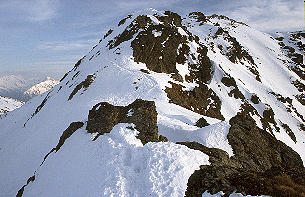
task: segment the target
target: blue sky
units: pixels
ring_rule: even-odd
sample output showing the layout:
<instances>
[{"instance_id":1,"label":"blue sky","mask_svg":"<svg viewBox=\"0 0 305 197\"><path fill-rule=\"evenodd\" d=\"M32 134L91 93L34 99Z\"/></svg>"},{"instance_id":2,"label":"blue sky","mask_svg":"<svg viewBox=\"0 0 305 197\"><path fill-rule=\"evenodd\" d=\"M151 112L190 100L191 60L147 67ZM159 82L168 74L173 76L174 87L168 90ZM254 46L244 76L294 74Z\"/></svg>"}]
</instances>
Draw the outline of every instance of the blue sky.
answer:
<instances>
[{"instance_id":1,"label":"blue sky","mask_svg":"<svg viewBox=\"0 0 305 197\"><path fill-rule=\"evenodd\" d=\"M0 72L6 71L23 70L39 70L56 69L65 71L70 69L76 61L86 54L114 23L118 23L118 21L130 13L139 9L152 8L160 10L171 10L181 14L186 14L191 11L200 11L208 15L214 13L226 15L232 18L246 23L258 29L266 32L281 31L289 31L302 30L304 27L304 5L302 0L193 0L148 0L144 1L134 0L111 0L113 1L96 0L0 0Z\"/></svg>"}]
</instances>

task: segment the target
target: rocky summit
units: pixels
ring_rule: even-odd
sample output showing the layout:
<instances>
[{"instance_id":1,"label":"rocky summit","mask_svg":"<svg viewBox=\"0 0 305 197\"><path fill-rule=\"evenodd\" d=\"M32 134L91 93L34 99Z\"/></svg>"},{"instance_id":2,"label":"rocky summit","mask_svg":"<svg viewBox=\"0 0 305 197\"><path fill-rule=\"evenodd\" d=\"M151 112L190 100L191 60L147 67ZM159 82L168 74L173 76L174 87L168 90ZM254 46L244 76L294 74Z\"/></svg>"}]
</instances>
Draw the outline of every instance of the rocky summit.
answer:
<instances>
[{"instance_id":1,"label":"rocky summit","mask_svg":"<svg viewBox=\"0 0 305 197\"><path fill-rule=\"evenodd\" d=\"M304 32L278 33L273 36L254 29L245 24L221 15L208 16L200 12L193 12L185 16L169 11L161 12L151 9L132 13L113 26L87 54L50 90L33 98L17 110L8 113L0 118L0 196L30 197L35 196L238 196L305 196L305 146L304 67Z\"/></svg>"}]
</instances>

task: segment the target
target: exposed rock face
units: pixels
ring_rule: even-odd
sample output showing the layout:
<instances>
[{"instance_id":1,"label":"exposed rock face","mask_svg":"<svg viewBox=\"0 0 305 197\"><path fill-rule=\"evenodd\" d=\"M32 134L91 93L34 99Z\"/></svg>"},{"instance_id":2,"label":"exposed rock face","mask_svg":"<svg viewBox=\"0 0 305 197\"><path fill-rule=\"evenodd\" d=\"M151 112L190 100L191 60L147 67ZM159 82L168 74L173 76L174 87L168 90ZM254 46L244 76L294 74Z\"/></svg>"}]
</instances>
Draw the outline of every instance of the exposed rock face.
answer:
<instances>
[{"instance_id":1,"label":"exposed rock face","mask_svg":"<svg viewBox=\"0 0 305 197\"><path fill-rule=\"evenodd\" d=\"M251 101L255 104L259 104L260 100L258 96L256 95L252 95L251 97Z\"/></svg>"},{"instance_id":2,"label":"exposed rock face","mask_svg":"<svg viewBox=\"0 0 305 197\"><path fill-rule=\"evenodd\" d=\"M46 154L44 158L42 163L40 164L42 165L48 157L49 155L55 151L56 152L60 149L67 139L76 131L82 127L83 127L84 123L82 122L72 122L69 126L63 133L60 138L58 144L57 143L56 147L52 148L50 152Z\"/></svg>"},{"instance_id":3,"label":"exposed rock face","mask_svg":"<svg viewBox=\"0 0 305 197\"><path fill-rule=\"evenodd\" d=\"M230 120L231 127L229 132L228 137L229 142L233 149L234 154L233 158L235 158L242 164L244 168L250 168L255 171L259 171L261 172L277 167L284 170L295 169L303 169L299 172L304 172L302 160L298 154L289 147L280 141L277 140L273 137L267 132L258 128L256 125L254 120L247 115L239 114Z\"/></svg>"},{"instance_id":4,"label":"exposed rock face","mask_svg":"<svg viewBox=\"0 0 305 197\"><path fill-rule=\"evenodd\" d=\"M305 80L305 74L304 67L305 69L304 62L304 54L305 44L302 43L302 39L304 39L305 35L304 31L298 31L296 32L282 33L278 33L279 37L275 38L279 41L279 44L285 53L289 60L288 59L289 66L293 72L294 71L301 79Z\"/></svg>"},{"instance_id":5,"label":"exposed rock face","mask_svg":"<svg viewBox=\"0 0 305 197\"><path fill-rule=\"evenodd\" d=\"M103 102L96 105L89 111L87 127L86 128L89 133L97 133L101 135L105 133L109 133L116 124L121 123L131 123L135 124L135 129L140 132L137 137L141 140L143 144L150 142L167 141L165 137L158 135L157 118L157 114L155 104L153 101L147 101L138 99L134 101L134 102L127 106L114 106L106 102Z\"/></svg>"},{"instance_id":6,"label":"exposed rock face","mask_svg":"<svg viewBox=\"0 0 305 197\"><path fill-rule=\"evenodd\" d=\"M180 82L186 82L199 84L199 87L192 91L183 91L183 94L178 97L176 93L182 91L179 84L173 84L172 88L168 87L165 90L172 102L176 104L201 114L223 120L224 119L220 111L221 105L220 99L212 89L208 88L206 84L212 79L213 73L212 63L207 55L208 48L199 42L199 38L195 36L186 29L188 28L181 24L182 19L178 14L168 11L164 12L164 16L154 15L154 16L163 23L155 24L150 17L143 15L136 17L126 28L123 32L108 42L107 46L110 49L117 47L123 42L133 39L131 42L131 46L133 50L134 61L146 64L148 69L155 72L171 74L173 79ZM177 67L182 65L186 63L190 73L182 77L179 73ZM198 46L195 52L191 52L188 44L195 42ZM199 94L206 99L195 101L194 97L198 98ZM186 32L181 35L181 31ZM186 102L181 102L181 100L186 100ZM122 23L129 18L128 16Z\"/></svg>"},{"instance_id":7,"label":"exposed rock face","mask_svg":"<svg viewBox=\"0 0 305 197\"><path fill-rule=\"evenodd\" d=\"M277 125L276 120L275 122L274 115L275 115L272 109L273 108L270 108L263 111L263 117L261 119L262 124L264 129L266 129L270 131L271 132L272 132L272 128L271 128L270 124L273 125L278 132L280 131L280 129Z\"/></svg>"},{"instance_id":8,"label":"exposed rock face","mask_svg":"<svg viewBox=\"0 0 305 197\"><path fill-rule=\"evenodd\" d=\"M235 63L242 60L246 61L250 63L250 65L246 67L250 70L248 71L252 72L256 77L256 80L260 82L261 81L259 73L257 70L257 66L254 61L253 58L244 47L240 45L240 44L235 37L231 36L229 32L220 27L219 27L217 31L214 36L214 37L216 40L218 36L223 36L224 40L225 40L231 43L231 46L227 48L225 51L222 45L219 45L218 47L222 52L223 54L227 56L229 60L233 63Z\"/></svg>"},{"instance_id":9,"label":"exposed rock face","mask_svg":"<svg viewBox=\"0 0 305 197\"><path fill-rule=\"evenodd\" d=\"M196 126L200 127L200 128L210 125L206 120L207 119L204 119L203 117L198 120L197 121L195 125Z\"/></svg>"},{"instance_id":10,"label":"exposed rock face","mask_svg":"<svg viewBox=\"0 0 305 197\"><path fill-rule=\"evenodd\" d=\"M255 122L249 115L240 113L230 120L231 127L228 136L228 140L233 149L234 155L230 159L226 152L215 148L208 148L195 142L187 142L181 143L193 149L202 151L210 156L211 165L205 165L200 167L189 179L186 196L200 196L207 190L212 194L221 191L225 192L227 196L234 191L249 195L263 195L286 196L304 196L305 192L305 170L301 158L297 153L280 141L277 140L267 132L258 128L255 124Z\"/></svg>"},{"instance_id":11,"label":"exposed rock face","mask_svg":"<svg viewBox=\"0 0 305 197\"><path fill-rule=\"evenodd\" d=\"M35 181L35 175L33 176L29 178L28 177L27 183L23 186L21 187L23 188L20 188L16 196L17 197L22 197L24 190L25 187L31 182Z\"/></svg>"},{"instance_id":12,"label":"exposed rock face","mask_svg":"<svg viewBox=\"0 0 305 197\"><path fill-rule=\"evenodd\" d=\"M83 88L86 90L94 80L95 79L95 75L88 75L86 79L76 86L75 88L70 95L68 100L71 100L78 91Z\"/></svg>"},{"instance_id":13,"label":"exposed rock face","mask_svg":"<svg viewBox=\"0 0 305 197\"><path fill-rule=\"evenodd\" d=\"M66 140L68 138L77 130L82 127L83 127L84 123L82 122L73 122L73 124L72 122L66 130L65 130L60 138L58 143L56 147L55 148L56 151L58 151L64 143Z\"/></svg>"},{"instance_id":14,"label":"exposed rock face","mask_svg":"<svg viewBox=\"0 0 305 197\"><path fill-rule=\"evenodd\" d=\"M172 86L171 88L166 87L165 91L170 99L170 103L171 102L198 113L202 115L204 115L222 120L224 120L224 117L222 115L220 111L221 107L221 102L217 95L210 89L204 84L200 85L199 87L195 87L193 90L189 91L183 90L183 86L179 84L173 83L172 84L171 82ZM214 102L210 102L209 98L211 98Z\"/></svg>"},{"instance_id":15,"label":"exposed rock face","mask_svg":"<svg viewBox=\"0 0 305 197\"><path fill-rule=\"evenodd\" d=\"M233 87L235 89L233 89L227 94L231 97L234 96L234 98L239 99L243 99L241 100L245 99L244 95L241 93L237 86L235 79L231 77L223 77L221 81L225 86L229 87Z\"/></svg>"},{"instance_id":16,"label":"exposed rock face","mask_svg":"<svg viewBox=\"0 0 305 197\"><path fill-rule=\"evenodd\" d=\"M178 47L180 43L186 42L186 37L181 36L178 32L177 28L169 26L159 25L151 25L145 30L140 32L137 36L132 42L131 45L133 49L133 54L136 62L141 62L146 63L147 68L156 72L173 73L177 73L176 67L176 63L179 57L177 53ZM162 32L161 36L155 37L154 32ZM173 39L166 39L170 37ZM186 47L187 52L187 44Z\"/></svg>"}]
</instances>

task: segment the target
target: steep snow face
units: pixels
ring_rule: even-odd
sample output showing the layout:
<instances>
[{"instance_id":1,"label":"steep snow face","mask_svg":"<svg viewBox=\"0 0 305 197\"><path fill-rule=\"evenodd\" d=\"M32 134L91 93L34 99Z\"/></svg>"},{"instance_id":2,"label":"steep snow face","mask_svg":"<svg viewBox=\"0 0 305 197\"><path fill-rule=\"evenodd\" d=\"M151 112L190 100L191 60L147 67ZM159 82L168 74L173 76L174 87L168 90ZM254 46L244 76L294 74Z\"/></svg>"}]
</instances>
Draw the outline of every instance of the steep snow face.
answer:
<instances>
[{"instance_id":1,"label":"steep snow face","mask_svg":"<svg viewBox=\"0 0 305 197\"><path fill-rule=\"evenodd\" d=\"M184 19L170 12L161 13L154 10L146 10L128 16L113 27L88 54L76 63L75 67L62 78L59 84L43 94L33 98L17 111L13 111L1 120L0 141L0 190L4 196L13 196L19 191L23 191L23 196L64 196L68 195L79 196L183 196L188 178L199 166L209 164L207 155L174 143L184 141L196 141L204 145L222 149L232 156L233 152L227 138L229 126L227 121L239 112L249 113L255 120L257 125L263 128L295 150L305 162L305 133L302 131L305 113L304 107L296 97L300 93L295 84L297 80L304 85L303 81L281 61L286 58L276 40L269 35L255 30L250 27L227 18L215 15L206 18L195 12ZM95 140L97 134L89 134L84 126L71 135L64 143L59 151L51 151L56 145L67 127L73 122L78 121L87 122L89 110L99 102L107 102L113 105L127 106L138 98L155 102L158 115L159 134L163 135L172 142L150 142L144 145L136 137L138 132L129 128L128 124L118 124L107 134L101 135ZM202 117L211 125L200 129L195 123Z\"/></svg>"},{"instance_id":2,"label":"steep snow face","mask_svg":"<svg viewBox=\"0 0 305 197\"><path fill-rule=\"evenodd\" d=\"M305 43L305 31L299 31L297 32L277 32L274 37L278 40L279 44L283 50L288 59L288 60L284 62L290 67L292 71L293 71L298 75L304 80L305 78L305 73L304 69L305 61L304 57Z\"/></svg>"},{"instance_id":3,"label":"steep snow face","mask_svg":"<svg viewBox=\"0 0 305 197\"><path fill-rule=\"evenodd\" d=\"M6 113L20 107L24 104L24 102L16 100L11 98L5 97L0 96L0 114Z\"/></svg>"},{"instance_id":4,"label":"steep snow face","mask_svg":"<svg viewBox=\"0 0 305 197\"><path fill-rule=\"evenodd\" d=\"M54 87L55 86L60 82L49 77L47 77L47 79L45 81L41 82L25 91L24 94L29 95L31 97L41 94L42 94L47 91Z\"/></svg>"}]
</instances>

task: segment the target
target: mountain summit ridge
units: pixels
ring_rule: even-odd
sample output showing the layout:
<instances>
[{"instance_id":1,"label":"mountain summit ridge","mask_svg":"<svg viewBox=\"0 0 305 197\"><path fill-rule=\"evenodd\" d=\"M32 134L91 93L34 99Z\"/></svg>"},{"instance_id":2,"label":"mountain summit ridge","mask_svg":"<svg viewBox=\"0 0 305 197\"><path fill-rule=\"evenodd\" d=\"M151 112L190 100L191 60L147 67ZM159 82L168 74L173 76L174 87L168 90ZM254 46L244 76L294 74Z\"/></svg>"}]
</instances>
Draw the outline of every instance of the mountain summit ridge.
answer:
<instances>
[{"instance_id":1,"label":"mountain summit ridge","mask_svg":"<svg viewBox=\"0 0 305 197\"><path fill-rule=\"evenodd\" d=\"M237 177L258 177L257 180L271 183L287 174L289 180L293 180L292 186L282 185L294 191L305 185L298 177L303 175L305 159L304 106L297 97L303 93L295 84L297 80L304 87L303 80L282 61L287 59L277 40L242 23L219 15L206 16L199 12L194 12L184 18L175 13L168 11L163 13L155 10L146 10L129 15L112 28L90 52L76 63L73 69L63 77L58 85L41 95L33 98L17 111L13 111L0 121L1 126L0 139L1 145L0 160L4 162L0 171L0 189L5 195L34 196L113 196L183 196L189 192L194 192L199 196L206 192L214 194L223 191L228 195L235 191L252 195L273 195L282 189L261 188L254 193L250 186L242 183L236 185ZM237 150L242 147L239 142L251 142L251 148L260 147L246 137L241 137L251 130L262 135L262 141L268 141L268 151L261 160L272 161L279 166L270 164L251 171L250 166L260 166L260 160L254 160L257 155L246 152L247 161L243 163ZM218 165L228 167L233 178L224 180L219 177L212 177L211 185L206 184L198 190L193 191L192 180L203 181L197 173L213 174ZM143 133L146 124L152 127L153 140L144 141L139 138ZM152 104L149 108L130 107L139 99ZM287 167L284 161L295 155L294 163ZM157 113L147 117L155 120L143 122L142 117L155 111ZM273 147L280 146L283 151L279 153ZM246 170L239 174L240 166L245 166ZM259 186L260 182L254 182L254 186ZM281 177L274 176L273 171Z\"/></svg>"}]
</instances>

